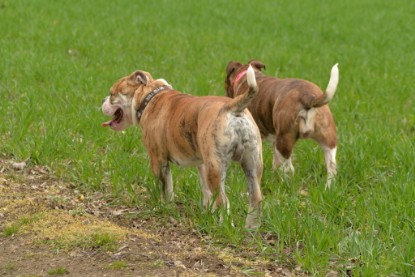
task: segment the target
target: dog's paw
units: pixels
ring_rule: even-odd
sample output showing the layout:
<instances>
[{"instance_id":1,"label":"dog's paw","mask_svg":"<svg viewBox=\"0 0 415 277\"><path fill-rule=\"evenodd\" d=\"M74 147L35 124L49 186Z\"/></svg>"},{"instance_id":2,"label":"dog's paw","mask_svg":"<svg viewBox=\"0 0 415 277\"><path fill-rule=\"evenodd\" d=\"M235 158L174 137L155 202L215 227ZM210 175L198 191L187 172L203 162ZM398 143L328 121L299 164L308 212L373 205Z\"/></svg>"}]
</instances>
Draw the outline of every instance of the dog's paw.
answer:
<instances>
[{"instance_id":1,"label":"dog's paw","mask_svg":"<svg viewBox=\"0 0 415 277\"><path fill-rule=\"evenodd\" d=\"M248 229L255 230L259 228L261 224L260 219L260 210L259 208L253 209L254 208L249 208L249 209L245 224L245 228Z\"/></svg>"},{"instance_id":2,"label":"dog's paw","mask_svg":"<svg viewBox=\"0 0 415 277\"><path fill-rule=\"evenodd\" d=\"M261 225L259 220L255 219L256 220L248 219L247 219L245 224L245 228L249 230L257 230L260 226Z\"/></svg>"}]
</instances>

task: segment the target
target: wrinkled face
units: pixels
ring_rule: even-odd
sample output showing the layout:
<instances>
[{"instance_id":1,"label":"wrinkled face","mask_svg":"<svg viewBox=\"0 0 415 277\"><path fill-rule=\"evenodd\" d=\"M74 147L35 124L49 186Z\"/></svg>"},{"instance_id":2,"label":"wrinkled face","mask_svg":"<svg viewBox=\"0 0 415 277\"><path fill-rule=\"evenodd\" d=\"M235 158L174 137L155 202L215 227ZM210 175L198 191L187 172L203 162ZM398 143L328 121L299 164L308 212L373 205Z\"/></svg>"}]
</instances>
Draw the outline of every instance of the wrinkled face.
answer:
<instances>
[{"instance_id":1,"label":"wrinkled face","mask_svg":"<svg viewBox=\"0 0 415 277\"><path fill-rule=\"evenodd\" d=\"M118 80L110 89L110 96L108 96L103 100L102 107L103 113L108 116L112 116L111 120L103 123L102 126L105 127L109 126L112 130L119 131L124 130L133 124L136 124L136 99L139 99L140 95L143 91L148 82L154 81L152 77L148 72L140 71L135 71L135 72Z\"/></svg>"}]
</instances>

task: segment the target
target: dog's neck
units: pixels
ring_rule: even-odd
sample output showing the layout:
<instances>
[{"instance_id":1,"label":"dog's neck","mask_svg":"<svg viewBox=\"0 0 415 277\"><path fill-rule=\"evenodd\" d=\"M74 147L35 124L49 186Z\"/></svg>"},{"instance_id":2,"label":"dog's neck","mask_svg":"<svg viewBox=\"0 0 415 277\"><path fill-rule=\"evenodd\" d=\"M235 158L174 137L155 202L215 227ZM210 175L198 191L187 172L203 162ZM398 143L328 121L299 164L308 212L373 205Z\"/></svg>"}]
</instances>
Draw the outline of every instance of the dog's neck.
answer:
<instances>
[{"instance_id":1,"label":"dog's neck","mask_svg":"<svg viewBox=\"0 0 415 277\"><path fill-rule=\"evenodd\" d=\"M140 121L145 108L154 97L160 93L166 90L170 90L173 88L169 85L165 85L157 87L150 92L142 101L139 107L136 112L137 118L136 116L137 122L138 124Z\"/></svg>"},{"instance_id":2,"label":"dog's neck","mask_svg":"<svg viewBox=\"0 0 415 277\"><path fill-rule=\"evenodd\" d=\"M246 69L244 70L239 73L238 74L234 80L232 85L233 87L234 92L236 93L236 88L237 84L241 78L245 75L246 75L247 71Z\"/></svg>"}]
</instances>

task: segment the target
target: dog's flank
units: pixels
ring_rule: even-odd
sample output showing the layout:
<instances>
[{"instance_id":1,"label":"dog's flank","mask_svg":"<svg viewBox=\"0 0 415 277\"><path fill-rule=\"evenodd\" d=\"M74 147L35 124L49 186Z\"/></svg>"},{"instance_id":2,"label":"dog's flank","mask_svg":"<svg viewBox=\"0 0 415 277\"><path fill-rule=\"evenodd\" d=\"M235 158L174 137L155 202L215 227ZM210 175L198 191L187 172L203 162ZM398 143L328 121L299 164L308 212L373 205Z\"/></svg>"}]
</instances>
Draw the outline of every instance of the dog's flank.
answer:
<instances>
[{"instance_id":1,"label":"dog's flank","mask_svg":"<svg viewBox=\"0 0 415 277\"><path fill-rule=\"evenodd\" d=\"M249 104L255 95L258 91L258 88L255 76L255 72L250 64L249 66L246 73L246 79L248 87L248 92L243 94L236 97L231 101L224 105L223 110L238 113L242 112Z\"/></svg>"}]
</instances>

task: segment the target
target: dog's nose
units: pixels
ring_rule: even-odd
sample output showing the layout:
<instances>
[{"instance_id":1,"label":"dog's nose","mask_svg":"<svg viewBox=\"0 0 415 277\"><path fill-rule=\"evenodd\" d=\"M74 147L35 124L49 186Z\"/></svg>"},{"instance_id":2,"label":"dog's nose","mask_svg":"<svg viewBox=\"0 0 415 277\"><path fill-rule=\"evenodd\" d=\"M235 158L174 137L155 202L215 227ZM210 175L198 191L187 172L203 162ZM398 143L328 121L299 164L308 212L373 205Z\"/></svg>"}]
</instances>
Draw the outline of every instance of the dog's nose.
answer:
<instances>
[{"instance_id":1,"label":"dog's nose","mask_svg":"<svg viewBox=\"0 0 415 277\"><path fill-rule=\"evenodd\" d=\"M108 96L106 97L102 100L102 104L107 100Z\"/></svg>"}]
</instances>

